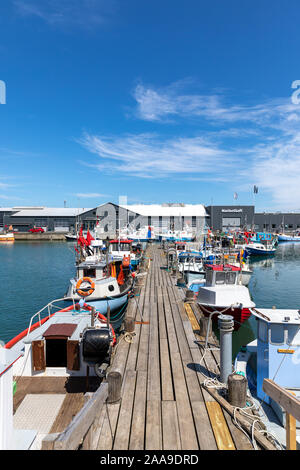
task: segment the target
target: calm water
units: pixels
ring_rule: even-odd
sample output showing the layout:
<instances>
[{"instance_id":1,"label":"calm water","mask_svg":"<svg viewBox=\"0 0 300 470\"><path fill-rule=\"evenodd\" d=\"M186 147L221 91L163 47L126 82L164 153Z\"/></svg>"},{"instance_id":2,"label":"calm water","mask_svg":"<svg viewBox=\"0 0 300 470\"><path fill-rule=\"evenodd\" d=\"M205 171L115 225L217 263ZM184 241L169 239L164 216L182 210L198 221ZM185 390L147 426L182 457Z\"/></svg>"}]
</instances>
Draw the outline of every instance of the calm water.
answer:
<instances>
[{"instance_id":1,"label":"calm water","mask_svg":"<svg viewBox=\"0 0 300 470\"><path fill-rule=\"evenodd\" d=\"M70 279L75 273L75 253L72 243L58 242L16 242L12 244L0 243L0 284L1 288L0 299L0 340L6 342L29 326L30 317L50 301L64 296Z\"/></svg>"},{"instance_id":2,"label":"calm water","mask_svg":"<svg viewBox=\"0 0 300 470\"><path fill-rule=\"evenodd\" d=\"M2 289L0 296L0 340L6 342L23 330L28 327L31 316L50 301L61 297L65 294L70 279L75 273L75 255L73 243L55 242L48 243L44 242L17 242L13 244L0 244L0 285ZM253 274L249 286L252 297L258 307L270 307L274 305L278 308L300 308L300 243L283 243L278 246L275 257L267 259L257 259L252 262ZM234 335L234 355L240 347L255 338L256 322L251 317Z\"/></svg>"}]
</instances>

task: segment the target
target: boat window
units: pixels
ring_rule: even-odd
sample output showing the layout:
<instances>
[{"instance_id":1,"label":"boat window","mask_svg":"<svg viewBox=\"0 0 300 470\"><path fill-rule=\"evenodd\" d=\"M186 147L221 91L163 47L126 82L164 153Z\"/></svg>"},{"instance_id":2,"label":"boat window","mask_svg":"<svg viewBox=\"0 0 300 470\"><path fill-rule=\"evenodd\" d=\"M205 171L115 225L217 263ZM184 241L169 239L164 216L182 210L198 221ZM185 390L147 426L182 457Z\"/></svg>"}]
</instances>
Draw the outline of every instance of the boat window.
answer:
<instances>
[{"instance_id":1,"label":"boat window","mask_svg":"<svg viewBox=\"0 0 300 470\"><path fill-rule=\"evenodd\" d=\"M299 346L300 344L300 331L299 326L295 325L286 325L286 342L288 345L295 346Z\"/></svg>"},{"instance_id":2,"label":"boat window","mask_svg":"<svg viewBox=\"0 0 300 470\"><path fill-rule=\"evenodd\" d=\"M225 283L225 272L216 272L216 285L220 285Z\"/></svg>"},{"instance_id":3,"label":"boat window","mask_svg":"<svg viewBox=\"0 0 300 470\"><path fill-rule=\"evenodd\" d=\"M268 326L266 322L260 321L258 323L258 339L263 342L267 342L268 340Z\"/></svg>"},{"instance_id":4,"label":"boat window","mask_svg":"<svg viewBox=\"0 0 300 470\"><path fill-rule=\"evenodd\" d=\"M120 246L120 250L123 251L130 251L130 244L126 243L121 243Z\"/></svg>"},{"instance_id":5,"label":"boat window","mask_svg":"<svg viewBox=\"0 0 300 470\"><path fill-rule=\"evenodd\" d=\"M208 270L206 274L206 281L207 285L211 285L212 283L213 276L213 272L212 270Z\"/></svg>"},{"instance_id":6,"label":"boat window","mask_svg":"<svg viewBox=\"0 0 300 470\"><path fill-rule=\"evenodd\" d=\"M277 324L273 324L271 327L270 332L271 330L271 336L270 340L271 344L277 344L275 345L284 344L284 330L283 325Z\"/></svg>"},{"instance_id":7,"label":"boat window","mask_svg":"<svg viewBox=\"0 0 300 470\"><path fill-rule=\"evenodd\" d=\"M226 275L226 283L229 284L235 284L236 275L235 272L227 272Z\"/></svg>"},{"instance_id":8,"label":"boat window","mask_svg":"<svg viewBox=\"0 0 300 470\"><path fill-rule=\"evenodd\" d=\"M94 268L84 268L83 271L83 277L88 277L95 278L96 276L96 269Z\"/></svg>"}]
</instances>

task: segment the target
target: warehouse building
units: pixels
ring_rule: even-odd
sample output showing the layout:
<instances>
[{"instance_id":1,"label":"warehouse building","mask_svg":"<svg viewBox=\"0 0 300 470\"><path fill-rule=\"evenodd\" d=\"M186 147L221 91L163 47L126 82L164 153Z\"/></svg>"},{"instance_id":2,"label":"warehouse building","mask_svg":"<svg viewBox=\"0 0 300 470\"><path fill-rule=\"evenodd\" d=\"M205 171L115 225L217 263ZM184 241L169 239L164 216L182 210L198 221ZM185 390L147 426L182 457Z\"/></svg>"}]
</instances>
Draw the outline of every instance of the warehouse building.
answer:
<instances>
[{"instance_id":1,"label":"warehouse building","mask_svg":"<svg viewBox=\"0 0 300 470\"><path fill-rule=\"evenodd\" d=\"M145 226L152 226L159 230L180 230L188 226L192 228L195 233L202 233L204 229L207 214L203 205L199 204L171 204L127 205L119 205L109 202L92 209L57 208L37 207L26 207L0 208L0 226L3 227L12 225L14 229L20 232L25 232L34 227L42 227L45 231L66 232L74 232L76 228L83 226L84 230L88 229L92 230L98 221L100 226L100 231L107 236L115 236L119 230L129 225L133 230L137 230Z\"/></svg>"},{"instance_id":2,"label":"warehouse building","mask_svg":"<svg viewBox=\"0 0 300 470\"><path fill-rule=\"evenodd\" d=\"M186 204L178 203L126 205L107 202L95 208L59 208L37 207L22 207L0 208L0 229L11 226L16 231L25 232L34 227L42 227L45 231L56 232L75 232L76 228L83 226L83 230L92 229L99 223L101 233L105 236L113 237L117 235L119 230L129 225L134 231L146 226L154 226L157 232L168 230L181 230L187 227L191 228L195 234L203 233L206 226L216 230L223 231L244 229L280 233L278 232L300 230L300 213L282 213L278 212L268 213L255 213L255 205L211 205L206 207L201 204Z\"/></svg>"}]
</instances>

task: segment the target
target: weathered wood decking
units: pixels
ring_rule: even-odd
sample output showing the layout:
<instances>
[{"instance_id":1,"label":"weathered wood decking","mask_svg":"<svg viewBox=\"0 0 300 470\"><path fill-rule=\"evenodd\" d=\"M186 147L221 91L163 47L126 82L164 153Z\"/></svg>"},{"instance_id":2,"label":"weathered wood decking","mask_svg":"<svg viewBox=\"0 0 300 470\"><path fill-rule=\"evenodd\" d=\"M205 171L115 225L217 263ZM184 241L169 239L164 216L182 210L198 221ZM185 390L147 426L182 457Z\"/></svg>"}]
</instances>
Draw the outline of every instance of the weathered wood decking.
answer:
<instances>
[{"instance_id":1,"label":"weathered wood decking","mask_svg":"<svg viewBox=\"0 0 300 470\"><path fill-rule=\"evenodd\" d=\"M196 305L183 303L181 290L175 285L176 281L165 268L165 256L159 247L150 244L146 258L147 275L139 278L140 289L136 297L130 300L127 315L136 318L135 334L130 343L130 338L122 336L115 352L112 368L117 368L123 375L122 402L115 404L105 404L83 444L83 449L114 450L181 450L253 449L248 439L233 423L230 416L201 385L207 377L213 377L218 370L218 351L208 351L203 358L203 350L199 345L198 341L203 343L204 338L200 336L199 313ZM217 342L210 336L210 344Z\"/></svg>"}]
</instances>

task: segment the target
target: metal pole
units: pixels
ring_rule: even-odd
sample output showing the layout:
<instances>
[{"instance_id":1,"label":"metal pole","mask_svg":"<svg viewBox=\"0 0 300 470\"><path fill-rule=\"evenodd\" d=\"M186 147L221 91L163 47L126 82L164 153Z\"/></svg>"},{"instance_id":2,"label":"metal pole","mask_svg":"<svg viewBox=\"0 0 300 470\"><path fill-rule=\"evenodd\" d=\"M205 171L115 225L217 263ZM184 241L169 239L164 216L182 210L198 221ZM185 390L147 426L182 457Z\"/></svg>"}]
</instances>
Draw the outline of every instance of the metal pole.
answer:
<instances>
[{"instance_id":1,"label":"metal pole","mask_svg":"<svg viewBox=\"0 0 300 470\"><path fill-rule=\"evenodd\" d=\"M220 380L222 383L227 384L228 377L232 372L232 335L234 324L233 317L230 315L224 315L222 314L218 316L218 324L220 332Z\"/></svg>"}]
</instances>

